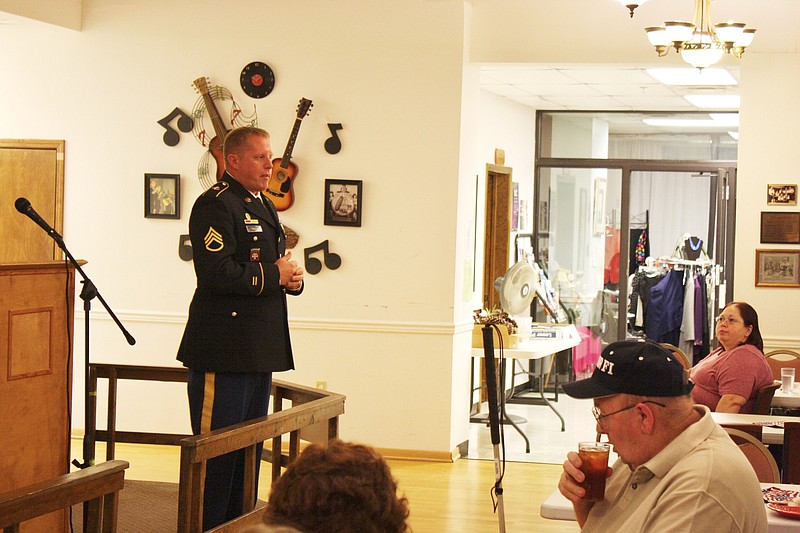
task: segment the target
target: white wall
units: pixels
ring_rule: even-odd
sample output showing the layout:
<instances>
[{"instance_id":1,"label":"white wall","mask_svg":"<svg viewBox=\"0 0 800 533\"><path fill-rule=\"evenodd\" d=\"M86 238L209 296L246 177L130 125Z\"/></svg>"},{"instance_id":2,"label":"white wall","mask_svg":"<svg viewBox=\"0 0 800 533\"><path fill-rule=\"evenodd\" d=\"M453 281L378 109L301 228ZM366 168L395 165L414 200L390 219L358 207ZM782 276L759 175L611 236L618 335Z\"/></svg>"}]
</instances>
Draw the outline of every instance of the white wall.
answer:
<instances>
[{"instance_id":1,"label":"white wall","mask_svg":"<svg viewBox=\"0 0 800 533\"><path fill-rule=\"evenodd\" d=\"M341 436L383 447L447 454L467 437L468 417L450 427L452 411L467 412L468 367L462 361L468 334L456 345L455 326L470 322L461 291L466 246L456 241L460 156L465 8L461 2L369 1L354 0L274 2L239 0L223 4L210 0L124 0L120 1L84 0L82 32L42 24L4 25L0 31L0 48L20 51L5 56L0 94L0 138L66 139L65 242L76 257L88 260L86 272L138 342L130 348L95 299L92 309L91 360L101 362L173 365L194 283L192 265L177 258L178 235L186 233L190 206L201 190L195 171L204 149L187 133L176 147L166 147L157 121L177 106L190 112L198 97L190 85L200 75L229 89L245 112L258 111L259 124L272 132L275 151L282 153L300 96L313 99L315 105L301 127L294 153L300 171L295 182L296 203L281 219L301 235L294 257L302 261L303 249L329 239L343 266L308 277L304 296L290 300L290 317L298 369L275 377L313 386L318 380L348 397ZM124 386L121 392L119 430L188 431L186 400L181 385L157 387ZM364 180L362 228L323 226L324 178ZM143 219L143 173L179 173L182 177L181 220ZM240 70L253 59L268 62L276 73L275 91L263 100L249 99L238 86ZM83 427L83 341L82 302L76 302L74 427ZM323 151L328 122L342 122L343 151L333 156Z\"/></svg>"},{"instance_id":2,"label":"white wall","mask_svg":"<svg viewBox=\"0 0 800 533\"><path fill-rule=\"evenodd\" d=\"M300 96L313 99L316 105L303 123L294 153L300 172L294 186L298 201L281 218L302 236L295 255L326 238L343 260L341 269L308 276L306 293L289 304L298 370L275 377L313 386L317 380L348 396L341 436L382 447L446 455L467 438L469 311L472 307L472 240L482 236L474 210L475 176L483 177L495 147L503 148L516 180L533 172L533 113L480 93L476 68L466 61L636 61L648 53L576 42L551 39L569 29L563 2L540 2L523 13L527 1L299 0L292 2L185 0L84 0L80 32L44 24L0 25L0 45L5 51L0 89L0 138L66 139L65 239L73 254L90 262L84 268L138 342L130 348L95 299L92 310L91 360L132 364L173 365L194 284L193 267L177 258L178 235L186 232L191 201L201 192L195 169L204 149L188 134L172 149L163 144L157 120L177 106L189 111L197 99L190 82L201 75L228 88L245 111L258 110L259 124L271 130L277 150L284 146ZM800 183L791 154L796 143L798 61L797 52L768 58L749 53L743 64L739 198L763 198L766 182ZM766 206L739 201L736 296L753 302L762 314L765 337L797 347L798 290L752 288L758 212ZM119 430L189 431L184 388L164 385L137 388L122 385ZM364 179L364 215L362 228L327 227L321 223L324 178ZM181 220L143 219L143 173L178 173L183 177ZM267 61L276 72L276 91L258 102L243 95L237 83L242 66L253 60ZM81 301L76 302L74 427L83 427L83 315ZM342 122L343 151L333 157L322 149L328 122ZM570 0L568 8L586 5L584 0Z\"/></svg>"},{"instance_id":3,"label":"white wall","mask_svg":"<svg viewBox=\"0 0 800 533\"><path fill-rule=\"evenodd\" d=\"M765 211L782 211L797 212L799 207L778 207L766 205L766 192L768 183L785 183L800 184L800 162L795 155L800 139L797 126L800 121L800 97L796 88L800 86L800 53L754 55L743 62L741 74L741 98L739 156L737 188L735 278L734 297L751 303L759 313L761 330L767 348L783 347L800 349L800 289L755 287L755 249L800 249L798 245L760 244L760 212Z\"/></svg>"}]
</instances>

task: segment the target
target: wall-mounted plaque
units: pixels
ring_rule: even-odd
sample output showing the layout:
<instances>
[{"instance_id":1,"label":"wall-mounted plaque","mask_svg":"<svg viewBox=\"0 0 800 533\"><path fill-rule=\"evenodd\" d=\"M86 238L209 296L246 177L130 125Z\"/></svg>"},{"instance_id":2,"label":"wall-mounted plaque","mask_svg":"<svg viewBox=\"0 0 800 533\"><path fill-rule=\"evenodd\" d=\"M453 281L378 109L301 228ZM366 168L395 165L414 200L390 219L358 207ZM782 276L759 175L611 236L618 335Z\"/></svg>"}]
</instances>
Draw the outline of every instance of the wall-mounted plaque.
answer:
<instances>
[{"instance_id":1,"label":"wall-mounted plaque","mask_svg":"<svg viewBox=\"0 0 800 533\"><path fill-rule=\"evenodd\" d=\"M800 212L796 213L786 212L761 212L760 239L761 243L794 244L800 243Z\"/></svg>"}]
</instances>

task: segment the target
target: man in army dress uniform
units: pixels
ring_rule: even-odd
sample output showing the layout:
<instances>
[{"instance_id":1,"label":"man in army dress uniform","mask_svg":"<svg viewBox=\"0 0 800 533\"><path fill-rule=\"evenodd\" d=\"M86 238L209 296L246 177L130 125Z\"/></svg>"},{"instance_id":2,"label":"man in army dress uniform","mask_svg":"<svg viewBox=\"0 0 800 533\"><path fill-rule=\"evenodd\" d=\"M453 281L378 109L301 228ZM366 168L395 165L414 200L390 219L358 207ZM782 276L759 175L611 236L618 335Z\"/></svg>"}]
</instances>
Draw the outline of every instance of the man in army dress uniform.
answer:
<instances>
[{"instance_id":1,"label":"man in army dress uniform","mask_svg":"<svg viewBox=\"0 0 800 533\"><path fill-rule=\"evenodd\" d=\"M262 194L271 175L273 154L269 134L261 128L245 127L231 130L224 142L225 172L220 180L197 199L192 210L189 227L197 285L189 310L188 320L177 356L189 370L188 394L192 429L195 435L267 415L273 372L294 369L288 324L286 294L299 295L303 289L303 271L286 251L286 237L272 202ZM209 529L241 515L243 506L244 453L240 451L208 461L206 470L203 529Z\"/></svg>"}]
</instances>

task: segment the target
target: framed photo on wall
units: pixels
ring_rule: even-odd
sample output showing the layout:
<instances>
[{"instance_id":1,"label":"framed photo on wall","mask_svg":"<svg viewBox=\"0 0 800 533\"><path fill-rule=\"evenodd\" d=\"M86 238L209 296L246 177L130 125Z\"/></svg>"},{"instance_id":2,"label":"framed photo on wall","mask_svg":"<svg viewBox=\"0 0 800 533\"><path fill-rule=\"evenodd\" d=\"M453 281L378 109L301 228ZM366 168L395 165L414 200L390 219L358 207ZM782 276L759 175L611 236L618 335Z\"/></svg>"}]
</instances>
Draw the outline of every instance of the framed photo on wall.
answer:
<instances>
[{"instance_id":1,"label":"framed photo on wall","mask_svg":"<svg viewBox=\"0 0 800 533\"><path fill-rule=\"evenodd\" d=\"M325 179L325 202L324 225L349 226L360 227L362 216L362 180L347 180Z\"/></svg>"},{"instance_id":2,"label":"framed photo on wall","mask_svg":"<svg viewBox=\"0 0 800 533\"><path fill-rule=\"evenodd\" d=\"M767 205L778 205L793 206L797 205L797 190L798 186L795 184L767 184Z\"/></svg>"},{"instance_id":3,"label":"framed photo on wall","mask_svg":"<svg viewBox=\"0 0 800 533\"><path fill-rule=\"evenodd\" d=\"M756 274L755 285L759 287L796 287L800 288L800 250L760 250L756 249Z\"/></svg>"},{"instance_id":4,"label":"framed photo on wall","mask_svg":"<svg viewBox=\"0 0 800 533\"><path fill-rule=\"evenodd\" d=\"M145 218L157 218L180 219L180 175L176 174L145 174L144 185L144 214Z\"/></svg>"}]
</instances>

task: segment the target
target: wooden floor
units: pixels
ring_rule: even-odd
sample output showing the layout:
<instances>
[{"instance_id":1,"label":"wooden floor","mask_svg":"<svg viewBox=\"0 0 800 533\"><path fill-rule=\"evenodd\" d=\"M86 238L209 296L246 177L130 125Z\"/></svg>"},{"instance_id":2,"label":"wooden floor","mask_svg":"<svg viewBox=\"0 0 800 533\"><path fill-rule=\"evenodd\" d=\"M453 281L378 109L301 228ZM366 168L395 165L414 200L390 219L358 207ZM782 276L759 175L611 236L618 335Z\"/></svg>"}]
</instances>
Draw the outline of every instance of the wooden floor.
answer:
<instances>
[{"instance_id":1,"label":"wooden floor","mask_svg":"<svg viewBox=\"0 0 800 533\"><path fill-rule=\"evenodd\" d=\"M452 463L439 463L399 460L388 461L400 490L408 499L411 513L409 521L414 533L493 533L499 531L499 518L493 511L490 490L495 482L494 461L470 459L462 459ZM579 532L576 522L546 520L539 516L539 505L555 488L562 468L558 465L515 462L507 462L503 483L506 532L512 533L531 533ZM116 458L129 461L131 466L126 472L126 479L179 482L179 447L129 444L117 444ZM260 476L259 498L266 499L269 492L269 476ZM81 439L72 439L72 456L82 461ZM98 443L96 454L99 463L105 456L104 443Z\"/></svg>"}]
</instances>

